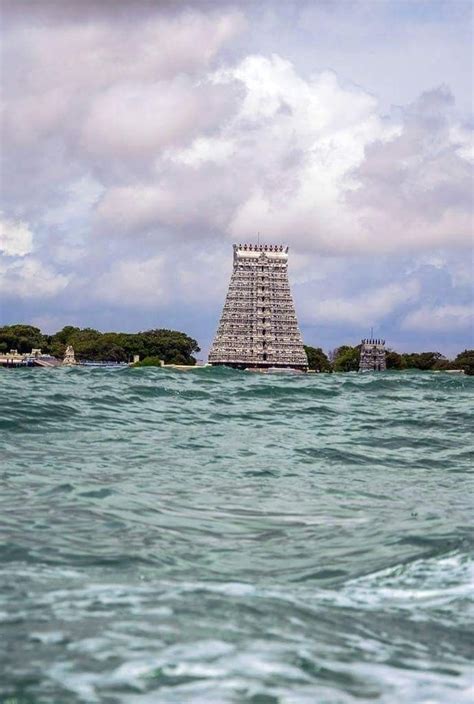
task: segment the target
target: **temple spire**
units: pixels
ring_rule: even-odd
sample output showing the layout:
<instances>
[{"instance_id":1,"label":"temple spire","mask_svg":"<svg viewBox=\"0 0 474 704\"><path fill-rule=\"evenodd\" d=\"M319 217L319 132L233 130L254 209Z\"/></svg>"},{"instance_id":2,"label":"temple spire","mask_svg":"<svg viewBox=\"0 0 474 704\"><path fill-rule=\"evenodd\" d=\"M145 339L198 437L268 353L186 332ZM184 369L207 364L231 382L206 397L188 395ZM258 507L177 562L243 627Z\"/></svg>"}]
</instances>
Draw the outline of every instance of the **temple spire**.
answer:
<instances>
[{"instance_id":1,"label":"temple spire","mask_svg":"<svg viewBox=\"0 0 474 704\"><path fill-rule=\"evenodd\" d=\"M246 243L234 245L234 267L221 319L209 356L209 362L214 365L223 365L241 368L253 368L264 369L274 367L307 370L308 363L297 321L288 278L288 247L280 244L261 244L258 240L257 244Z\"/></svg>"}]
</instances>

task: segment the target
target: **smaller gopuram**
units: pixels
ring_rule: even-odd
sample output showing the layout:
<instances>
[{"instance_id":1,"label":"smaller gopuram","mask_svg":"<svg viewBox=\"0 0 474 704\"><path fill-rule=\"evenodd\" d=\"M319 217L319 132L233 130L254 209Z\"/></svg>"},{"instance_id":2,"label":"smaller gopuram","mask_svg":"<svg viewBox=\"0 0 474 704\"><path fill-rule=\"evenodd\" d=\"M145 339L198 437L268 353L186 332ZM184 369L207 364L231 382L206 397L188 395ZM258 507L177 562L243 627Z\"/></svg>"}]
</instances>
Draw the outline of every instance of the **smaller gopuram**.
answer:
<instances>
[{"instance_id":1,"label":"smaller gopuram","mask_svg":"<svg viewBox=\"0 0 474 704\"><path fill-rule=\"evenodd\" d=\"M386 371L386 359L385 340L377 339L363 339L361 342L359 372L380 371Z\"/></svg>"},{"instance_id":2,"label":"smaller gopuram","mask_svg":"<svg viewBox=\"0 0 474 704\"><path fill-rule=\"evenodd\" d=\"M68 366L73 366L77 364L76 360L75 359L75 354L73 346L69 345L66 348L66 349L62 364Z\"/></svg>"}]
</instances>

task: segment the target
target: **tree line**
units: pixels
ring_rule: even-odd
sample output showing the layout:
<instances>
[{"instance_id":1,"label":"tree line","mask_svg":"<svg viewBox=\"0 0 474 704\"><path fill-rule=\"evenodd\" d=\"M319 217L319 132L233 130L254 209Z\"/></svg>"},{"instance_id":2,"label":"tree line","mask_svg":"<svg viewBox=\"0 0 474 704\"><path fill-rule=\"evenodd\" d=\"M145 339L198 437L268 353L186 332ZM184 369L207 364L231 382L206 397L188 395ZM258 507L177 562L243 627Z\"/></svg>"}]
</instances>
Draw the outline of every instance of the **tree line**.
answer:
<instances>
[{"instance_id":1,"label":"tree line","mask_svg":"<svg viewBox=\"0 0 474 704\"><path fill-rule=\"evenodd\" d=\"M386 355L386 361L387 369L398 370L411 369L440 371L450 369L463 369L466 374L474 375L474 350L466 350L457 355L454 360L450 360L438 352L401 353L388 349ZM334 350L330 355L331 359L324 353L322 349L309 346L305 346L310 369L322 372L338 372L359 371L360 345L354 347L343 345Z\"/></svg>"},{"instance_id":2,"label":"tree line","mask_svg":"<svg viewBox=\"0 0 474 704\"><path fill-rule=\"evenodd\" d=\"M109 332L103 333L91 328L83 328L68 326L52 335L43 334L40 329L34 326L18 324L0 327L0 354L16 348L20 353L28 353L34 348L39 348L46 353L62 359L67 345L72 345L78 360L127 362L132 360L134 355L139 355L145 364L155 364L162 358L166 363L179 364L195 364L196 360L194 354L200 351L198 344L194 339L182 332L165 329L156 329L135 333ZM464 350L453 360L448 359L438 352L404 353L388 350L386 357L387 369L407 369L430 370L463 369L468 374L474 374L474 350ZM310 369L322 372L340 372L357 371L359 367L360 345L354 347L346 345L342 345L332 352L329 358L320 347L305 346Z\"/></svg>"},{"instance_id":3,"label":"tree line","mask_svg":"<svg viewBox=\"0 0 474 704\"><path fill-rule=\"evenodd\" d=\"M200 351L197 341L182 332L165 329L155 329L137 333L107 332L103 333L91 328L83 328L68 326L52 335L43 334L39 328L28 325L11 325L0 327L0 354L16 348L19 353L28 353L34 348L39 348L45 353L62 358L68 345L73 345L77 360L126 362L131 361L134 355L139 355L140 359L153 358L163 359L167 363L194 365L196 361L194 354Z\"/></svg>"}]
</instances>

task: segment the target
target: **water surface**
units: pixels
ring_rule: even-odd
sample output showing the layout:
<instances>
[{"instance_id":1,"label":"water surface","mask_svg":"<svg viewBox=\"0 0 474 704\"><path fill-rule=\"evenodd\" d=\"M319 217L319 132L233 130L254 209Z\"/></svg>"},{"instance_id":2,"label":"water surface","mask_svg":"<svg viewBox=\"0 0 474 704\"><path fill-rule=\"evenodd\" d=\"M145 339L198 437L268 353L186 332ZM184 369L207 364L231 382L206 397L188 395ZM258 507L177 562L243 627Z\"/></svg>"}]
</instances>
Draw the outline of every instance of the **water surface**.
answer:
<instances>
[{"instance_id":1,"label":"water surface","mask_svg":"<svg viewBox=\"0 0 474 704\"><path fill-rule=\"evenodd\" d=\"M229 370L206 368L185 373L158 369L0 370L0 508L1 524L0 563L0 700L17 704L98 703L300 704L362 702L472 702L470 607L473 571L471 442L473 378L443 374L403 373L288 376L262 376Z\"/></svg>"}]
</instances>

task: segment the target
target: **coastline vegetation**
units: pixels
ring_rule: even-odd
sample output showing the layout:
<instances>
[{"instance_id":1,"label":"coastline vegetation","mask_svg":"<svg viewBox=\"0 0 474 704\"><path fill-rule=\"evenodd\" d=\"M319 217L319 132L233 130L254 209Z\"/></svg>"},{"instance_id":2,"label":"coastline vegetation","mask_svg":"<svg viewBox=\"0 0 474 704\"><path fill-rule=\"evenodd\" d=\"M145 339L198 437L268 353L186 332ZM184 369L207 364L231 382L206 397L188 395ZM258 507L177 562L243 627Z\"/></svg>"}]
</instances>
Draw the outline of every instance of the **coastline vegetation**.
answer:
<instances>
[{"instance_id":1,"label":"coastline vegetation","mask_svg":"<svg viewBox=\"0 0 474 704\"><path fill-rule=\"evenodd\" d=\"M474 350L465 350L456 356L455 360L449 360L438 352L401 353L388 349L386 356L387 370L402 370L415 369L425 371L437 371L463 369L467 375L474 375ZM359 371L360 345L354 346L342 345L333 351L328 358L321 349L309 346L305 346L309 364L309 369L322 372L338 372Z\"/></svg>"},{"instance_id":2,"label":"coastline vegetation","mask_svg":"<svg viewBox=\"0 0 474 704\"><path fill-rule=\"evenodd\" d=\"M52 335L43 334L39 328L28 325L13 325L0 327L0 354L16 348L20 353L28 353L34 348L39 348L45 353L62 358L68 345L72 345L78 360L130 362L136 354L141 358L160 358L166 363L194 365L196 361L194 354L200 351L197 341L182 332L165 329L158 329L135 333L108 332L102 333L94 329L68 326Z\"/></svg>"},{"instance_id":3,"label":"coastline vegetation","mask_svg":"<svg viewBox=\"0 0 474 704\"><path fill-rule=\"evenodd\" d=\"M103 333L91 328L83 328L67 326L52 335L44 334L39 328L29 325L17 324L0 327L0 354L16 348L20 353L28 353L34 348L39 348L46 353L62 359L67 345L73 345L77 360L128 362L137 354L140 358L139 366L159 366L162 360L167 364L195 365L196 361L194 354L200 351L197 341L182 332L165 329L156 329L135 333L107 332ZM474 350L464 350L453 360L448 359L438 352L400 353L388 348L386 357L387 369L398 370L413 369L439 371L457 369L463 369L467 375L474 375ZM357 371L359 367L360 346L343 345L334 350L328 357L321 348L305 345L310 370L321 372L340 372Z\"/></svg>"}]
</instances>

